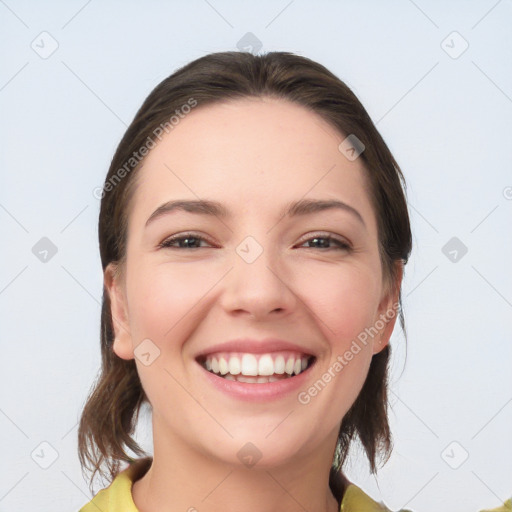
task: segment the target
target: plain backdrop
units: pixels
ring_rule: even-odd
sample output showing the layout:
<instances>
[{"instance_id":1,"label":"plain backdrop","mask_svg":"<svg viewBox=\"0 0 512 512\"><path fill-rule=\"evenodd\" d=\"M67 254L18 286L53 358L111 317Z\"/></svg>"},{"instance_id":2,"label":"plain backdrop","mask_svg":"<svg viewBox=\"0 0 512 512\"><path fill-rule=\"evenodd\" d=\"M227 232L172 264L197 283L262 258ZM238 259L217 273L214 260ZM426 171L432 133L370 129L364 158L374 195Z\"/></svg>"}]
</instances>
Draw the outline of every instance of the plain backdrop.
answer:
<instances>
[{"instance_id":1,"label":"plain backdrop","mask_svg":"<svg viewBox=\"0 0 512 512\"><path fill-rule=\"evenodd\" d=\"M510 0L452 1L317 1L293 0L237 2L233 0L153 1L48 1L0 0L0 119L1 161L0 215L3 263L0 268L1 348L0 424L1 436L0 511L72 512L91 499L77 456L77 421L100 364L99 329L102 277L97 238L99 203L92 191L102 185L115 148L142 101L159 82L185 63L213 51L292 51L321 62L350 86L369 112L406 176L414 242L413 254L406 268L403 293L408 339L407 358L403 334L397 325L391 341L393 347L390 420L394 438L394 454L376 477L370 474L364 453L355 445L345 473L363 490L392 509L407 508L417 512L473 512L497 506L512 495L512 271L512 143L512 4ZM149 416L145 415L136 438L150 452Z\"/></svg>"}]
</instances>

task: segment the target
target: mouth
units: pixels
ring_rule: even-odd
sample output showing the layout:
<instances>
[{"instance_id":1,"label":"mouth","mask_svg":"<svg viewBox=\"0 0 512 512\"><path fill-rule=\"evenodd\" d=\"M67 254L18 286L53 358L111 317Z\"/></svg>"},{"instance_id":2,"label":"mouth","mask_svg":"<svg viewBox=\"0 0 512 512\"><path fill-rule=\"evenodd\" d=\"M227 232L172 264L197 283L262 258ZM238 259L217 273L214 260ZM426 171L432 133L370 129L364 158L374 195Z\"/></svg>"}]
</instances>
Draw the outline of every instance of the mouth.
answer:
<instances>
[{"instance_id":1,"label":"mouth","mask_svg":"<svg viewBox=\"0 0 512 512\"><path fill-rule=\"evenodd\" d=\"M263 384L292 379L309 369L317 361L314 355L290 351L276 352L259 354L238 352L222 352L200 356L196 360L205 370L220 378L231 381L254 384Z\"/></svg>"}]
</instances>

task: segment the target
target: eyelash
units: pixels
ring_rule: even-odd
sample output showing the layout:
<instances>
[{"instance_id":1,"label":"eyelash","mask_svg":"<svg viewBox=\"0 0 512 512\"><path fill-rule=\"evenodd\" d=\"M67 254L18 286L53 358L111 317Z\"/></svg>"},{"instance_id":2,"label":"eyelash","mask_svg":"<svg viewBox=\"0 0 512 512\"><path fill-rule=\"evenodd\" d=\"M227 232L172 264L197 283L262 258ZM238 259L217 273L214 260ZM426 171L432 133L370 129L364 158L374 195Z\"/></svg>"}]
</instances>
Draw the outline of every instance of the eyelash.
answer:
<instances>
[{"instance_id":1,"label":"eyelash","mask_svg":"<svg viewBox=\"0 0 512 512\"><path fill-rule=\"evenodd\" d=\"M202 247L172 247L171 244L175 242L184 240L190 238L211 243L204 237L191 232L178 235L174 235L160 243L158 247L162 249L164 248L184 250L190 250L199 249ZM325 236L320 234L317 234L301 242L303 244L315 239L322 239L337 243L339 247L330 247L326 248L324 247L318 248L323 251L338 250L344 250L349 252L353 249L350 244L344 241L328 235ZM316 249L313 247L306 247L310 249Z\"/></svg>"}]
</instances>

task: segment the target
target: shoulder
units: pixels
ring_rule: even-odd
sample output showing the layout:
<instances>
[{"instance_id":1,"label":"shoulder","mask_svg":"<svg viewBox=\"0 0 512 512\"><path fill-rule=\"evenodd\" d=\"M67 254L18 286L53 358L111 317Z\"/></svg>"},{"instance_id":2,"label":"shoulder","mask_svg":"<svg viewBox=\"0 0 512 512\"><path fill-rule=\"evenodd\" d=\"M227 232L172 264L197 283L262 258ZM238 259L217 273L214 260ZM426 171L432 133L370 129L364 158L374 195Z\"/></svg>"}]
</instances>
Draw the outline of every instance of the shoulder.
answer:
<instances>
[{"instance_id":1,"label":"shoulder","mask_svg":"<svg viewBox=\"0 0 512 512\"><path fill-rule=\"evenodd\" d=\"M132 462L128 467L119 473L108 487L99 491L90 502L84 505L78 512L112 512L139 512L133 501L131 489L134 482L143 476L150 467L152 460L149 456Z\"/></svg>"},{"instance_id":2,"label":"shoulder","mask_svg":"<svg viewBox=\"0 0 512 512\"><path fill-rule=\"evenodd\" d=\"M378 502L373 499L359 487L353 483L348 483L341 504L340 512L394 512L386 506L383 502ZM406 509L401 509L395 512L414 512Z\"/></svg>"},{"instance_id":3,"label":"shoulder","mask_svg":"<svg viewBox=\"0 0 512 512\"><path fill-rule=\"evenodd\" d=\"M490 509L481 510L480 512L512 512L512 498L510 498L505 501L502 505L496 508Z\"/></svg>"},{"instance_id":4,"label":"shoulder","mask_svg":"<svg viewBox=\"0 0 512 512\"><path fill-rule=\"evenodd\" d=\"M352 483L349 483L342 500L340 512L394 512L388 508L381 502L377 502L356 485ZM496 508L481 510L478 512L512 512L512 497ZM395 512L414 512L414 511L407 509L400 509Z\"/></svg>"}]
</instances>

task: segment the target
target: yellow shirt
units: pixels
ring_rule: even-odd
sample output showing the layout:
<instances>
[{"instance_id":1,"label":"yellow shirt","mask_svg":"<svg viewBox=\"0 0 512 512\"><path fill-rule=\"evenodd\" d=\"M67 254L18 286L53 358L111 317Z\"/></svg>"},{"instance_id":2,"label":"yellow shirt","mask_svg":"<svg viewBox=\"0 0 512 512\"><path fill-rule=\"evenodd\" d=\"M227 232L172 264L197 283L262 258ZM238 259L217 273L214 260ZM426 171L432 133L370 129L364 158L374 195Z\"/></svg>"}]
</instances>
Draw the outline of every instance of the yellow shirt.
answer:
<instances>
[{"instance_id":1,"label":"yellow shirt","mask_svg":"<svg viewBox=\"0 0 512 512\"><path fill-rule=\"evenodd\" d=\"M78 512L139 512L133 501L131 490L133 482L141 478L149 468L152 458L146 457L137 460L116 476L111 484L107 488L100 490L92 500L81 508ZM393 512L381 503L376 502L355 484L350 483L343 495L340 512ZM479 511L481 512L512 512L512 499L508 499L501 507ZM414 512L405 509L396 512Z\"/></svg>"},{"instance_id":2,"label":"yellow shirt","mask_svg":"<svg viewBox=\"0 0 512 512\"><path fill-rule=\"evenodd\" d=\"M131 490L133 482L137 480L143 476L149 468L151 458L147 458L138 459L115 477L112 483L107 488L100 490L92 500L81 508L78 512L139 512L133 501ZM341 505L340 512L391 512L389 509L373 500L362 490L354 484L350 484L347 488L344 494Z\"/></svg>"}]
</instances>

